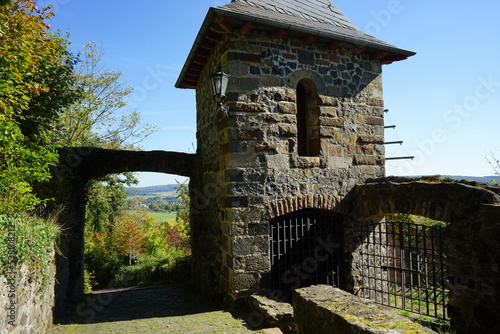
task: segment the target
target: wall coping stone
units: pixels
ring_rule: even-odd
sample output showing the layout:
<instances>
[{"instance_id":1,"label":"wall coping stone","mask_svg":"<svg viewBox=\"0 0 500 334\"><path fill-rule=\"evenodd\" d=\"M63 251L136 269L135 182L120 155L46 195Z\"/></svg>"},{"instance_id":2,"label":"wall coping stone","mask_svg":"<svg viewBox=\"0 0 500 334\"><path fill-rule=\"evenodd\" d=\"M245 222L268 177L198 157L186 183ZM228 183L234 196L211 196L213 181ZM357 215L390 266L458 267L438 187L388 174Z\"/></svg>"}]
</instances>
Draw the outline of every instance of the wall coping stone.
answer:
<instances>
[{"instance_id":1,"label":"wall coping stone","mask_svg":"<svg viewBox=\"0 0 500 334\"><path fill-rule=\"evenodd\" d=\"M295 290L293 297L293 307L299 334L332 333L354 334L355 333L373 334L390 333L403 333L422 334L435 332L402 316L398 315L388 308L379 305L370 300L358 297L337 288L326 285L317 285Z\"/></svg>"},{"instance_id":2,"label":"wall coping stone","mask_svg":"<svg viewBox=\"0 0 500 334\"><path fill-rule=\"evenodd\" d=\"M257 311L263 318L266 327L278 327L285 333L295 333L295 324L293 314L293 309L291 304L284 302L279 302L267 297L265 293L258 293L248 297L247 301L251 309Z\"/></svg>"}]
</instances>

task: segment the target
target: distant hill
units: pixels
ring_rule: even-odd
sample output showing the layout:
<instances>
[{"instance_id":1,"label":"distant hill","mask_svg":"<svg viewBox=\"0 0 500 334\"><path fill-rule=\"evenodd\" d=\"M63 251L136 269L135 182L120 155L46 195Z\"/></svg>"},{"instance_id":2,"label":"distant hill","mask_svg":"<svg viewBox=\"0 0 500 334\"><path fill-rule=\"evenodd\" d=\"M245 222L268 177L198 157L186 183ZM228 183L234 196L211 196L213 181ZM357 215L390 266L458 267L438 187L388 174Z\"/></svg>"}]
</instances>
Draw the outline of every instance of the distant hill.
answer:
<instances>
[{"instance_id":1,"label":"distant hill","mask_svg":"<svg viewBox=\"0 0 500 334\"><path fill-rule=\"evenodd\" d=\"M145 187L130 187L126 188L126 194L129 196L138 196L142 194L163 193L176 192L179 186L178 184L169 184L167 185L160 185ZM481 177L473 176L447 175L440 175L444 178L449 178L457 180L464 180L480 182L484 183L495 184L494 181L498 182L496 184L500 186L500 176L485 176Z\"/></svg>"},{"instance_id":2,"label":"distant hill","mask_svg":"<svg viewBox=\"0 0 500 334\"><path fill-rule=\"evenodd\" d=\"M169 184L167 185L160 185L144 187L127 187L125 191L128 196L137 196L143 194L159 193L163 193L176 192L180 185L176 184Z\"/></svg>"},{"instance_id":3,"label":"distant hill","mask_svg":"<svg viewBox=\"0 0 500 334\"><path fill-rule=\"evenodd\" d=\"M481 177L471 176L466 176L446 175L441 175L442 177L449 178L457 180L464 180L480 182L484 183L495 184L494 181L498 182L496 184L500 184L500 176L496 175L497 176L485 176Z\"/></svg>"}]
</instances>

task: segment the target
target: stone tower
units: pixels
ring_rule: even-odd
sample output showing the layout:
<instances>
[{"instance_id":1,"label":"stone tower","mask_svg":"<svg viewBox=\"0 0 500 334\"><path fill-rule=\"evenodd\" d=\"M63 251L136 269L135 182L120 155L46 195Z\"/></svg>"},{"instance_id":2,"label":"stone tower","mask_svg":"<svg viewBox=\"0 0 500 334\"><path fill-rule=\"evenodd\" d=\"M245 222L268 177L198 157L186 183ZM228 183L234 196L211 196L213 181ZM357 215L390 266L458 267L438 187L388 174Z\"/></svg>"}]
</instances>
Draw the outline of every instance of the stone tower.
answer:
<instances>
[{"instance_id":1,"label":"stone tower","mask_svg":"<svg viewBox=\"0 0 500 334\"><path fill-rule=\"evenodd\" d=\"M230 4L215 8L210 8L175 87L196 89L197 109L197 171L189 183L192 199L192 238L195 281L204 289L233 299L260 288L275 288L277 279L298 283L304 274L295 279L289 275L292 268L314 256L289 243L305 238L295 225L286 225L287 219L301 222L308 229L318 213L330 225L346 226L343 216L348 210L343 201L355 184L373 178L384 177L384 115L382 87L382 65L405 59L415 53L394 47L362 32L329 0L233 0ZM229 118L215 100L212 86L212 74L219 69L230 75L226 102ZM320 228L314 242L325 245L321 255L333 240ZM280 248L285 247L294 254L284 265ZM308 264L311 271L319 265L316 257L316 263ZM279 270L279 260L285 267ZM327 239L318 241L322 234Z\"/></svg>"}]
</instances>

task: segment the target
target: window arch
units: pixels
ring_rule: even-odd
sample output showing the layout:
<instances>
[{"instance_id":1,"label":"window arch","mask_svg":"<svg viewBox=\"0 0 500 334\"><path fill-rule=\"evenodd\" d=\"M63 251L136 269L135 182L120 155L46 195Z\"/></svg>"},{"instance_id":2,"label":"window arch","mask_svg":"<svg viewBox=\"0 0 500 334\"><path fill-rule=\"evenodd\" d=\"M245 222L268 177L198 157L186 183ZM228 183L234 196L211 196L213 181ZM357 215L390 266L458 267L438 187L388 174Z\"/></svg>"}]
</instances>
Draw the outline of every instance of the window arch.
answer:
<instances>
[{"instance_id":1,"label":"window arch","mask_svg":"<svg viewBox=\"0 0 500 334\"><path fill-rule=\"evenodd\" d=\"M319 109L317 101L317 93L315 84L311 80L303 79L297 85L296 93L297 115L297 138L298 154L301 156L316 156L320 155L320 139L319 116Z\"/></svg>"}]
</instances>

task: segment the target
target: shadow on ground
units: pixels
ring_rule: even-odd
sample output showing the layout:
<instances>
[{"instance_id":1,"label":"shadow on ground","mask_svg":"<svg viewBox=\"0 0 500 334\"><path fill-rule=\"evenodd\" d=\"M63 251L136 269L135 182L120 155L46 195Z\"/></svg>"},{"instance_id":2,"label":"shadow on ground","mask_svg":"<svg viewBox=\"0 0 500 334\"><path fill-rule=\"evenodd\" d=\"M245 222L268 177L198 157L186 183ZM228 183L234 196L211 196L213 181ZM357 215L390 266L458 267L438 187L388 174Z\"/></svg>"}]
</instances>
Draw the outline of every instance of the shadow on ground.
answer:
<instances>
[{"instance_id":1,"label":"shadow on ground","mask_svg":"<svg viewBox=\"0 0 500 334\"><path fill-rule=\"evenodd\" d=\"M130 321L143 319L177 317L219 311L230 312L233 318L244 320L248 313L245 309L228 309L222 304L205 298L194 290L184 285L143 288L132 288L98 291L85 296L66 319L56 319L54 323L63 325L76 324L90 324L125 321Z\"/></svg>"}]
</instances>

